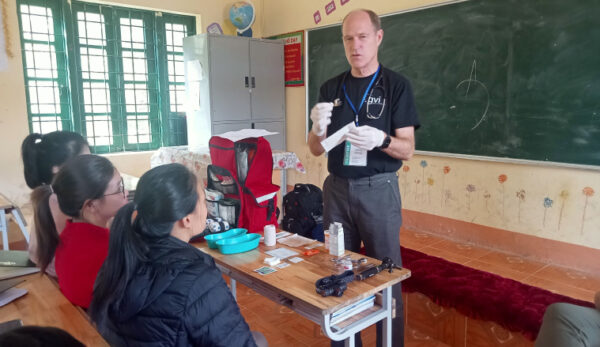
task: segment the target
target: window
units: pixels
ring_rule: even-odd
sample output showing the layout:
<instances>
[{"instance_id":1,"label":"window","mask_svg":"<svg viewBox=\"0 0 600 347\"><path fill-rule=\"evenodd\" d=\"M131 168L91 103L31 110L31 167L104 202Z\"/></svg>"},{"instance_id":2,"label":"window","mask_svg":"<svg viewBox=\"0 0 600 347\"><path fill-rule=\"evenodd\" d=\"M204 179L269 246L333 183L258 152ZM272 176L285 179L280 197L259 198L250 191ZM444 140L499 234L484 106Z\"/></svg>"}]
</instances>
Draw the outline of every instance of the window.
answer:
<instances>
[{"instance_id":1,"label":"window","mask_svg":"<svg viewBox=\"0 0 600 347\"><path fill-rule=\"evenodd\" d=\"M26 85L30 131L45 133L57 130L74 130L84 135L96 153L155 149L162 146L187 144L187 135L184 108L183 37L195 34L195 17L169 14L74 1L70 3L58 0L20 0L18 8L20 21L24 71Z\"/></svg>"}]
</instances>

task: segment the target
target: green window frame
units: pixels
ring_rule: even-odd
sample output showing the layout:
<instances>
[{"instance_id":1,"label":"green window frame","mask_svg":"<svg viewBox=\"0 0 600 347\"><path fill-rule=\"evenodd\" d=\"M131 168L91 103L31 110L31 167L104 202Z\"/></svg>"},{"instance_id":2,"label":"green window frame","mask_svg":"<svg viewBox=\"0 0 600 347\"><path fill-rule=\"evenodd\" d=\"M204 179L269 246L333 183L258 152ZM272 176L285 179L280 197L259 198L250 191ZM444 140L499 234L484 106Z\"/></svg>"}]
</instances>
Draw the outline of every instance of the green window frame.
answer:
<instances>
[{"instance_id":1,"label":"green window frame","mask_svg":"<svg viewBox=\"0 0 600 347\"><path fill-rule=\"evenodd\" d=\"M188 143L184 108L183 37L195 34L195 17L76 1L69 2L58 0L19 0L18 7L30 132L45 133L56 130L72 130L86 136L94 153L151 150L163 146L184 145ZM37 56L49 58L40 61Z\"/></svg>"}]
</instances>

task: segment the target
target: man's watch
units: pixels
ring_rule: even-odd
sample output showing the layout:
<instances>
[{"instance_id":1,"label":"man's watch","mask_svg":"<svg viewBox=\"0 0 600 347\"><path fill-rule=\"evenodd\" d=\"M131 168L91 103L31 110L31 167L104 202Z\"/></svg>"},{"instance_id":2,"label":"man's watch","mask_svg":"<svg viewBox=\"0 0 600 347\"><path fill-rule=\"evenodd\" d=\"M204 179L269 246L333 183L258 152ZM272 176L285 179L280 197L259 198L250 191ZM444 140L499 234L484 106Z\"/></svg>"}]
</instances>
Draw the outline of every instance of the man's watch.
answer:
<instances>
[{"instance_id":1,"label":"man's watch","mask_svg":"<svg viewBox=\"0 0 600 347\"><path fill-rule=\"evenodd\" d=\"M378 148L383 149L388 148L390 146L391 142L391 136L388 134L386 134L385 140L384 138L382 145Z\"/></svg>"}]
</instances>

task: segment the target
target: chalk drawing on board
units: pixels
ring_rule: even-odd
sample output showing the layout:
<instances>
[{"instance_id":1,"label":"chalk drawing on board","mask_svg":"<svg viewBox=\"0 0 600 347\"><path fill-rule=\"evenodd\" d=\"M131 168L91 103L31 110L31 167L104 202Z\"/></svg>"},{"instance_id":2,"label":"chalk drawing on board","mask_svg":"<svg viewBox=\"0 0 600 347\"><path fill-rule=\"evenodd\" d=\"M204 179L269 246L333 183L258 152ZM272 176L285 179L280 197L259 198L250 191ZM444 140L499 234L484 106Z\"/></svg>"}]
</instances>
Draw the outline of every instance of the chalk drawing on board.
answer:
<instances>
[{"instance_id":1,"label":"chalk drawing on board","mask_svg":"<svg viewBox=\"0 0 600 347\"><path fill-rule=\"evenodd\" d=\"M476 191L476 189L475 185L471 184L469 184L466 186L467 194L467 208L470 212L471 208L471 194Z\"/></svg>"},{"instance_id":2,"label":"chalk drawing on board","mask_svg":"<svg viewBox=\"0 0 600 347\"><path fill-rule=\"evenodd\" d=\"M485 208L489 215L489 213L488 202L491 197L491 193L489 191L485 190L483 194L483 196L485 200Z\"/></svg>"},{"instance_id":3,"label":"chalk drawing on board","mask_svg":"<svg viewBox=\"0 0 600 347\"><path fill-rule=\"evenodd\" d=\"M502 189L502 219L504 222L505 212L505 204L504 197L505 193L504 188L504 182L508 181L507 180L507 176L506 174L502 174L498 176L498 180L501 185Z\"/></svg>"},{"instance_id":4,"label":"chalk drawing on board","mask_svg":"<svg viewBox=\"0 0 600 347\"><path fill-rule=\"evenodd\" d=\"M586 215L586 211L588 204L588 199L592 196L593 196L595 192L593 188L586 186L587 187L583 188L582 192L585 196L585 202L583 212L581 225L580 234L583 234L584 227Z\"/></svg>"},{"instance_id":5,"label":"chalk drawing on board","mask_svg":"<svg viewBox=\"0 0 600 347\"><path fill-rule=\"evenodd\" d=\"M445 181L445 176L449 173L451 169L450 166L444 166L443 168L442 185L441 192L442 190L441 203L441 207L445 206L444 205L444 199Z\"/></svg>"},{"instance_id":6,"label":"chalk drawing on board","mask_svg":"<svg viewBox=\"0 0 600 347\"><path fill-rule=\"evenodd\" d=\"M521 204L526 198L526 191L523 189L521 189L516 192L516 196L518 200L518 221L520 224L521 220Z\"/></svg>"},{"instance_id":7,"label":"chalk drawing on board","mask_svg":"<svg viewBox=\"0 0 600 347\"><path fill-rule=\"evenodd\" d=\"M551 208L553 204L554 201L548 197L545 197L543 201L544 210L543 221L543 226L545 229L546 216L548 208Z\"/></svg>"},{"instance_id":8,"label":"chalk drawing on board","mask_svg":"<svg viewBox=\"0 0 600 347\"><path fill-rule=\"evenodd\" d=\"M565 203L567 199L568 199L570 194L568 190L562 190L559 196L561 200L561 206L559 214L558 225L558 231L560 231L564 208Z\"/></svg>"},{"instance_id":9,"label":"chalk drawing on board","mask_svg":"<svg viewBox=\"0 0 600 347\"><path fill-rule=\"evenodd\" d=\"M403 165L402 169L404 173L404 178L403 191L402 193L406 195L408 195L408 180L407 175L408 177L408 171L410 171L410 167L407 165Z\"/></svg>"},{"instance_id":10,"label":"chalk drawing on board","mask_svg":"<svg viewBox=\"0 0 600 347\"><path fill-rule=\"evenodd\" d=\"M422 179L423 185L421 189L421 196L423 199L424 201L424 195L425 195L424 191L425 187L424 186L426 181L425 180L425 169L428 165L427 161L425 160L421 160L420 165L423 168L422 173Z\"/></svg>"},{"instance_id":11,"label":"chalk drawing on board","mask_svg":"<svg viewBox=\"0 0 600 347\"><path fill-rule=\"evenodd\" d=\"M465 93L465 97L467 97L469 93L472 83L475 84L480 85L483 89L485 91L487 100L485 109L482 115L479 120L471 129L471 131L477 128L485 119L487 115L490 105L490 94L488 89L485 84L478 80L476 75L477 63L475 59L473 61L469 78L461 81L457 84L455 89L459 89L463 84L467 83L467 89ZM455 109L455 106L450 107Z\"/></svg>"}]
</instances>

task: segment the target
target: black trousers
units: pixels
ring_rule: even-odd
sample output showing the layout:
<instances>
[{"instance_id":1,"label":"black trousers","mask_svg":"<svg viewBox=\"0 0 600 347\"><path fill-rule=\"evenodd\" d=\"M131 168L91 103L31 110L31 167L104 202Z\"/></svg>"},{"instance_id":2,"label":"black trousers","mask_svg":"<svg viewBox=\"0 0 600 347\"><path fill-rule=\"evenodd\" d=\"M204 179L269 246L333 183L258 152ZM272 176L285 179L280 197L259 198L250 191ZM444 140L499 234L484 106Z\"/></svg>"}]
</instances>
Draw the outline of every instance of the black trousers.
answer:
<instances>
[{"instance_id":1,"label":"black trousers","mask_svg":"<svg viewBox=\"0 0 600 347\"><path fill-rule=\"evenodd\" d=\"M401 265L399 233L402 222L401 209L401 201L397 173L386 173L358 179L348 179L330 175L326 179L323 186L324 200L324 228L328 228L330 223L337 222L342 223L344 231L345 249L356 252L360 250L361 240L364 244L367 255L380 260L384 257L390 257L396 264ZM392 346L397 347L404 347L404 318L401 283L392 287L392 295L396 302L396 317L392 321ZM382 328L382 322L378 322L377 327L377 346L381 346ZM355 336L356 346L362 346L362 341L359 332ZM343 346L345 341L332 341L331 346Z\"/></svg>"}]
</instances>

